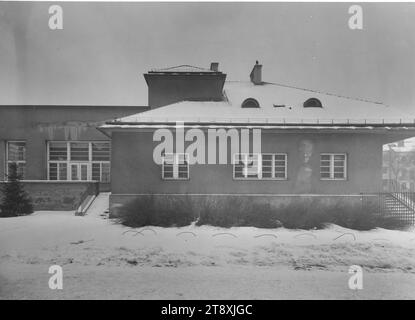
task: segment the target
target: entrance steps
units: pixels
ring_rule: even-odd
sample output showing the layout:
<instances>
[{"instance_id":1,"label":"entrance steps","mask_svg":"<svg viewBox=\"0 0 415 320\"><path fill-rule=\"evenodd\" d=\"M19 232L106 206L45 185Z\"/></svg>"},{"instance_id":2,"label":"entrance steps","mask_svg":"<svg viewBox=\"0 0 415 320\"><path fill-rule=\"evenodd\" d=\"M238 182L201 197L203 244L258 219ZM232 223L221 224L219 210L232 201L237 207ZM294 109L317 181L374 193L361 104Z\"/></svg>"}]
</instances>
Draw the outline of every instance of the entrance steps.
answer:
<instances>
[{"instance_id":1,"label":"entrance steps","mask_svg":"<svg viewBox=\"0 0 415 320\"><path fill-rule=\"evenodd\" d=\"M400 194L394 193L389 193L384 199L384 204L386 211L387 215L391 216L395 216L400 218L404 220L415 221L415 205L411 199L401 197Z\"/></svg>"},{"instance_id":2,"label":"entrance steps","mask_svg":"<svg viewBox=\"0 0 415 320\"><path fill-rule=\"evenodd\" d=\"M102 192L104 193L100 193L95 197L94 197L89 205L86 209L84 214L89 217L93 217L97 218L102 217L108 217L109 201L110 192Z\"/></svg>"}]
</instances>

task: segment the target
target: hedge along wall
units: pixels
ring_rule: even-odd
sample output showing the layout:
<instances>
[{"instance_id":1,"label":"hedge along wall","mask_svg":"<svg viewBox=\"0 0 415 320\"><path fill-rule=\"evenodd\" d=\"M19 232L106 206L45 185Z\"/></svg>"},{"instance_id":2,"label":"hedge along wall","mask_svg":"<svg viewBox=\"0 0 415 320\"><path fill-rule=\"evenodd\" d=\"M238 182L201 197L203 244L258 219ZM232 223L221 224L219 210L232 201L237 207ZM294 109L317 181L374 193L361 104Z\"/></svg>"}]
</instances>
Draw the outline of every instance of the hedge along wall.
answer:
<instances>
[{"instance_id":1,"label":"hedge along wall","mask_svg":"<svg viewBox=\"0 0 415 320\"><path fill-rule=\"evenodd\" d=\"M353 206L362 205L362 195L358 194L354 195L322 195L306 194L284 195L266 195L244 194L153 194L154 198L158 201L162 201L168 197L188 197L197 211L198 203L207 200L215 201L216 199L221 200L225 198L248 198L253 200L251 201L269 203L275 207L284 207L294 203L297 204L304 204L317 206L323 210L329 208L339 205ZM117 212L121 206L139 197L148 196L148 194L127 195L123 194L110 194L110 217L117 217ZM373 203L377 200L373 197ZM196 216L198 216L198 212L194 212Z\"/></svg>"},{"instance_id":2,"label":"hedge along wall","mask_svg":"<svg viewBox=\"0 0 415 320\"><path fill-rule=\"evenodd\" d=\"M72 210L76 210L78 207L87 196L99 193L99 184L94 181L45 181L47 180L31 181L27 180L21 182L31 198L34 206L34 210L63 210L67 211ZM0 189L4 184L6 182L0 182ZM0 192L0 198L3 196Z\"/></svg>"}]
</instances>

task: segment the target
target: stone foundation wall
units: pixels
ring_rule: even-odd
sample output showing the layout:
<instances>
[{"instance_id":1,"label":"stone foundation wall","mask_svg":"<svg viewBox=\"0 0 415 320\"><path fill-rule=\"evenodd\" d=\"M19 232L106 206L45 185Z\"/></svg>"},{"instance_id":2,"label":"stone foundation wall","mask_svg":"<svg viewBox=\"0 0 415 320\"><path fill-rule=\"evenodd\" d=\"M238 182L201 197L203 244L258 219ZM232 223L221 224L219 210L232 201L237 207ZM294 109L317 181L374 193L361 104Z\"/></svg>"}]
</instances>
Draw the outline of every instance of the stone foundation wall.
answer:
<instances>
[{"instance_id":1,"label":"stone foundation wall","mask_svg":"<svg viewBox=\"0 0 415 320\"><path fill-rule=\"evenodd\" d=\"M269 203L276 207L283 207L293 203L303 203L317 205L322 209L335 206L336 204L355 205L362 204L362 194L348 195L316 195L312 194L278 195L266 195L244 194L155 194L154 197L160 201L167 197L175 197L173 196L181 197L188 196L194 204L195 209L198 207L197 203L206 199L211 199L227 197L247 197L252 198L252 201L265 202ZM123 205L135 199L147 195L143 194L139 195L110 194L110 217L116 217L118 209ZM367 203L368 195L365 195Z\"/></svg>"},{"instance_id":2,"label":"stone foundation wall","mask_svg":"<svg viewBox=\"0 0 415 320\"><path fill-rule=\"evenodd\" d=\"M21 181L21 182L31 198L34 206L34 210L76 210L77 208L87 195L95 194L99 194L99 184L95 182L52 181ZM4 183L5 182L0 182L0 189Z\"/></svg>"}]
</instances>

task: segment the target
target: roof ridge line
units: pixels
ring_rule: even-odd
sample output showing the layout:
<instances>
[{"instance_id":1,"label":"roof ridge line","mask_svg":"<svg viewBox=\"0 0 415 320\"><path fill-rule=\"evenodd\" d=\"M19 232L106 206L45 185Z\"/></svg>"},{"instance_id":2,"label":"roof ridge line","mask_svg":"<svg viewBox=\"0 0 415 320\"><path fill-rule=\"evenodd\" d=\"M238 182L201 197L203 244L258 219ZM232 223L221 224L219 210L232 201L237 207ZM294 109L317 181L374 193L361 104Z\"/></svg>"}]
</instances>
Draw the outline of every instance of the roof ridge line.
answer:
<instances>
[{"instance_id":1,"label":"roof ridge line","mask_svg":"<svg viewBox=\"0 0 415 320\"><path fill-rule=\"evenodd\" d=\"M268 84L275 85L288 88L300 90L317 93L326 95L333 96L346 99L360 101L365 102L382 105L386 107L388 106L383 103L384 102L375 101L367 99L347 96L316 90L299 87L290 85L280 84L282 83L268 82L264 81L263 84ZM238 80L226 80L227 83L245 83L250 81Z\"/></svg>"},{"instance_id":2,"label":"roof ridge line","mask_svg":"<svg viewBox=\"0 0 415 320\"><path fill-rule=\"evenodd\" d=\"M263 82L266 84L270 84L279 86L284 87L301 90L311 92L337 97L346 99L359 101L371 103L375 104L384 105L384 106L386 105L382 102L375 101L367 99L353 97L337 94L316 90L315 90L304 88L277 83L271 82Z\"/></svg>"}]
</instances>

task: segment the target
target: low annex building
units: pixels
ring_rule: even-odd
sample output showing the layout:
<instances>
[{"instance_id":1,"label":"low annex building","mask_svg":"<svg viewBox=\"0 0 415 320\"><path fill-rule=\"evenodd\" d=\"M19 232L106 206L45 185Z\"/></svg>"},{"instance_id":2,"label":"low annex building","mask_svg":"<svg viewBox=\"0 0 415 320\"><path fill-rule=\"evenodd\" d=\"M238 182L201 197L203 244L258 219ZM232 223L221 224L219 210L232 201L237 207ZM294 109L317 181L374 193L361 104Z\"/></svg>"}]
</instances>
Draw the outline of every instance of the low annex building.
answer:
<instances>
[{"instance_id":1,"label":"low annex building","mask_svg":"<svg viewBox=\"0 0 415 320\"><path fill-rule=\"evenodd\" d=\"M75 210L90 195L100 191L110 191L111 140L96 129L107 120L134 114L147 109L147 107L133 106L97 106L65 105L1 105L0 112L0 184L7 180L8 169L11 163L17 163L18 172L24 180L25 188L33 199L35 210Z\"/></svg>"}]
</instances>

